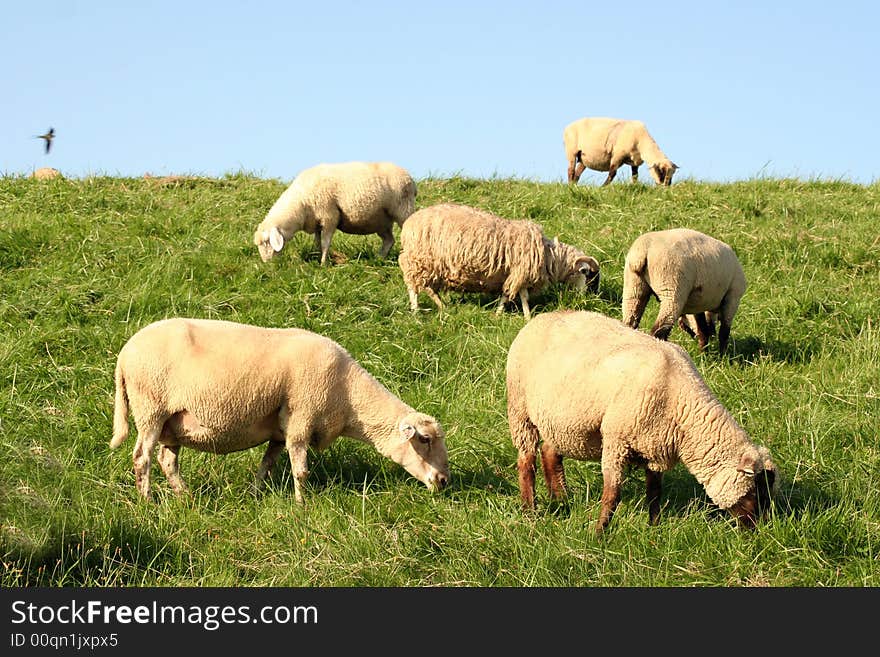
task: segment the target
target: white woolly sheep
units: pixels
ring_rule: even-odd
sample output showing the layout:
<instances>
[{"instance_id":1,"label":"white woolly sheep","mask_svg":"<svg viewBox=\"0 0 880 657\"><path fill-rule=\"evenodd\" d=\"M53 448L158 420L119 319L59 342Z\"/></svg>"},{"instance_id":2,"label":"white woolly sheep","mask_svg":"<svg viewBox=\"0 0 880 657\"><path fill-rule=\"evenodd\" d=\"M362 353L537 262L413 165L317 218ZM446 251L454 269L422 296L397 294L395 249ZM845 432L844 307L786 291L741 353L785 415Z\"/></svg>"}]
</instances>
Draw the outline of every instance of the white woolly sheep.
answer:
<instances>
[{"instance_id":1,"label":"white woolly sheep","mask_svg":"<svg viewBox=\"0 0 880 657\"><path fill-rule=\"evenodd\" d=\"M578 119L566 126L563 133L563 138L568 166L568 182L577 183L585 168L609 173L603 185L611 183L619 167L627 164L631 166L633 182L638 180L638 168L643 162L647 164L652 177L658 185L671 185L673 175L678 166L669 160L648 132L643 122L600 117Z\"/></svg>"},{"instance_id":2,"label":"white woolly sheep","mask_svg":"<svg viewBox=\"0 0 880 657\"><path fill-rule=\"evenodd\" d=\"M406 170L390 162L348 162L316 165L301 172L275 202L255 231L253 239L264 262L269 260L282 249L295 233L302 231L314 235L315 249L320 251L322 266L327 262L332 237L335 231L356 235L376 234L382 238L380 257L386 257L394 244L393 224L402 225L415 208L416 184Z\"/></svg>"},{"instance_id":3,"label":"white woolly sheep","mask_svg":"<svg viewBox=\"0 0 880 657\"><path fill-rule=\"evenodd\" d=\"M605 530L618 504L626 466L644 466L650 524L659 522L662 474L680 461L697 479L716 506L729 510L742 528L753 528L766 513L776 485L776 469L766 448L753 444L741 427L710 390L685 351L677 345L632 330L617 320L594 312L557 311L543 314L522 328L510 346L507 361L508 420L513 444L518 449L518 470L522 505L527 510L535 508L535 462L539 443L544 476L550 496L559 500L567 494L562 457L601 461L603 488L597 533Z\"/></svg>"},{"instance_id":4,"label":"white woolly sheep","mask_svg":"<svg viewBox=\"0 0 880 657\"><path fill-rule=\"evenodd\" d=\"M42 167L37 169L32 173L31 177L38 180L46 180L50 179L61 178L62 176L60 171L51 167Z\"/></svg>"},{"instance_id":5,"label":"white woolly sheep","mask_svg":"<svg viewBox=\"0 0 880 657\"><path fill-rule=\"evenodd\" d=\"M704 350L714 332L715 316L719 321L719 349L722 354L726 351L732 322L746 288L746 279L741 265L732 248L724 242L694 230L681 228L643 233L633 242L625 258L622 307L622 320L632 328L638 327L651 295L658 299L660 306L651 334L665 341L677 320L681 328L699 341L700 351ZM682 318L683 314L692 315L693 327Z\"/></svg>"},{"instance_id":6,"label":"white woolly sheep","mask_svg":"<svg viewBox=\"0 0 880 657\"><path fill-rule=\"evenodd\" d=\"M501 293L496 313L502 313L505 303L519 296L526 321L531 317L528 301L531 295L538 294L550 283L560 282L576 289L599 290L599 262L568 244L546 238L539 224L523 220L509 220L469 206L445 203L421 209L410 216L401 230L401 251L399 262L408 291L411 309L418 311L418 292L425 291L440 310L444 306L437 293L445 289L467 292Z\"/></svg>"},{"instance_id":7,"label":"white woolly sheep","mask_svg":"<svg viewBox=\"0 0 880 657\"><path fill-rule=\"evenodd\" d=\"M187 490L178 470L178 453L181 446L221 455L269 442L257 474L257 484L262 483L281 451L286 448L290 458L297 502L303 502L303 488L308 475L307 448L322 450L343 435L370 443L378 452L396 462L433 491L445 487L449 474L444 432L436 418L417 412L386 389L333 340L306 330L265 328L219 320L172 318L151 323L134 334L119 352L115 373L114 431L110 447L118 447L129 434L128 411L130 405L138 434L133 454L137 490L149 499L151 458L157 442L160 446L158 461L172 489L177 493Z\"/></svg>"}]
</instances>

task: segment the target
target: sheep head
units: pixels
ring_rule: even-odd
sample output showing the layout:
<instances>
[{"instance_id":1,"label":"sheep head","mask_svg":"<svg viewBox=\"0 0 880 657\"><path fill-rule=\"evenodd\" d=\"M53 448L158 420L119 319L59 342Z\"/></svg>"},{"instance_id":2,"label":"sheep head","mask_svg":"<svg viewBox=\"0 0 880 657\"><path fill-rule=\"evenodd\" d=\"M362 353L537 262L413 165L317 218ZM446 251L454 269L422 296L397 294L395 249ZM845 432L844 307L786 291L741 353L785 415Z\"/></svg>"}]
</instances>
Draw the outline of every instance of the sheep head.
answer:
<instances>
[{"instance_id":1,"label":"sheep head","mask_svg":"<svg viewBox=\"0 0 880 657\"><path fill-rule=\"evenodd\" d=\"M582 258L579 258L576 264L577 269L584 278L586 290L592 293L598 293L600 280L599 263L594 257L586 256Z\"/></svg>"},{"instance_id":2,"label":"sheep head","mask_svg":"<svg viewBox=\"0 0 880 657\"><path fill-rule=\"evenodd\" d=\"M746 450L741 456L737 472L752 482L749 490L727 510L736 518L739 526L745 529L754 529L757 523L766 516L769 510L771 501L777 489L777 474L775 466L770 458L769 452L765 447Z\"/></svg>"},{"instance_id":3,"label":"sheep head","mask_svg":"<svg viewBox=\"0 0 880 657\"><path fill-rule=\"evenodd\" d=\"M579 250L567 244L560 242L556 236L552 243L553 254L552 279L562 283L577 290L587 290L593 293L598 292L599 282L599 262L594 258L586 255Z\"/></svg>"},{"instance_id":4,"label":"sheep head","mask_svg":"<svg viewBox=\"0 0 880 657\"><path fill-rule=\"evenodd\" d=\"M441 425L435 418L422 413L412 412L400 419L397 428L397 434L391 443L388 456L433 491L438 491L445 487L449 480L449 469L447 449L445 443L445 433Z\"/></svg>"},{"instance_id":5,"label":"sheep head","mask_svg":"<svg viewBox=\"0 0 880 657\"><path fill-rule=\"evenodd\" d=\"M258 248L260 256L263 262L267 262L283 249L285 242L284 236L276 226L273 226L267 230L258 229L254 234L253 241Z\"/></svg>"},{"instance_id":6,"label":"sheep head","mask_svg":"<svg viewBox=\"0 0 880 657\"><path fill-rule=\"evenodd\" d=\"M657 162L649 166L649 171L651 176L658 185L667 186L671 185L673 175L678 168L679 167L668 159Z\"/></svg>"}]
</instances>

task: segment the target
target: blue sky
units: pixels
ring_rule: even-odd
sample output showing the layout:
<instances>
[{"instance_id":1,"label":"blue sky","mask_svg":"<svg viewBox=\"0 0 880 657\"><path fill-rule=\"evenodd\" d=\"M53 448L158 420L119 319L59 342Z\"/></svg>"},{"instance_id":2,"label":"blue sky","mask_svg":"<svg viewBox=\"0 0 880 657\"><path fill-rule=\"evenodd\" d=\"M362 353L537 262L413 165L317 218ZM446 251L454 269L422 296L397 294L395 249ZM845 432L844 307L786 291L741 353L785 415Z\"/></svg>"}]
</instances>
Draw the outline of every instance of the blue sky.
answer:
<instances>
[{"instance_id":1,"label":"blue sky","mask_svg":"<svg viewBox=\"0 0 880 657\"><path fill-rule=\"evenodd\" d=\"M4 2L0 19L0 175L29 174L35 167L52 166L69 176L193 174L215 176L242 171L287 181L313 163L353 160L393 160L419 177L451 175L517 177L548 181L564 181L566 166L561 134L567 122L587 115L642 119L664 151L680 168L677 178L725 182L761 176L844 179L867 184L880 179L880 110L880 3L844 0L835 2L598 2L576 1L314 2L66 2ZM54 126L57 136L49 155L35 136ZM581 184L601 184L605 174L587 171Z\"/></svg>"}]
</instances>

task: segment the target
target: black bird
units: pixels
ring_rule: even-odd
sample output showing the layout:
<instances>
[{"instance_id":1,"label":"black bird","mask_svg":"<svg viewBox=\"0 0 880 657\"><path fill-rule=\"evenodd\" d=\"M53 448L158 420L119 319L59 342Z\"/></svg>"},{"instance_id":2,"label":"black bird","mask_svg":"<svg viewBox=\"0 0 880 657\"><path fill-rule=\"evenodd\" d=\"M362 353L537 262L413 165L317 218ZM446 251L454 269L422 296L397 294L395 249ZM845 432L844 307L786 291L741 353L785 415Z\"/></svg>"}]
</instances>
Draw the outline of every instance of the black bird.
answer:
<instances>
[{"instance_id":1,"label":"black bird","mask_svg":"<svg viewBox=\"0 0 880 657\"><path fill-rule=\"evenodd\" d=\"M47 133L34 137L39 138L45 139L46 143L45 148L45 152L48 154L50 150L52 141L54 137L54 128L50 127Z\"/></svg>"}]
</instances>

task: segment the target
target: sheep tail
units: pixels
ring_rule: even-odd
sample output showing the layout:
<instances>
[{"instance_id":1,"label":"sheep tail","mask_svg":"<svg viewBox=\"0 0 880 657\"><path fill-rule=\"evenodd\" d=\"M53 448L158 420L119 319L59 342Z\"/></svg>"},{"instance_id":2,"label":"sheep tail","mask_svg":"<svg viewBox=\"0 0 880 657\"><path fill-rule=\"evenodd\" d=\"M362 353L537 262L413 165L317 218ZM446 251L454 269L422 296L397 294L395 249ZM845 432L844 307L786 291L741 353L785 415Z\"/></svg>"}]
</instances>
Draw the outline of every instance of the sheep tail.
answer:
<instances>
[{"instance_id":1,"label":"sheep tail","mask_svg":"<svg viewBox=\"0 0 880 657\"><path fill-rule=\"evenodd\" d=\"M630 271L640 276L645 270L647 266L647 252L642 251L638 253L629 252L625 260L625 267Z\"/></svg>"},{"instance_id":2,"label":"sheep tail","mask_svg":"<svg viewBox=\"0 0 880 657\"><path fill-rule=\"evenodd\" d=\"M406 181L399 199L398 212L394 219L399 226L402 227L407 218L415 212L415 200L417 192L417 184L411 179Z\"/></svg>"},{"instance_id":3,"label":"sheep tail","mask_svg":"<svg viewBox=\"0 0 880 657\"><path fill-rule=\"evenodd\" d=\"M114 449L121 445L128 436L129 432L128 415L128 400L122 368L118 363L115 372L115 396L114 413L113 436L110 442L110 448Z\"/></svg>"}]
</instances>

